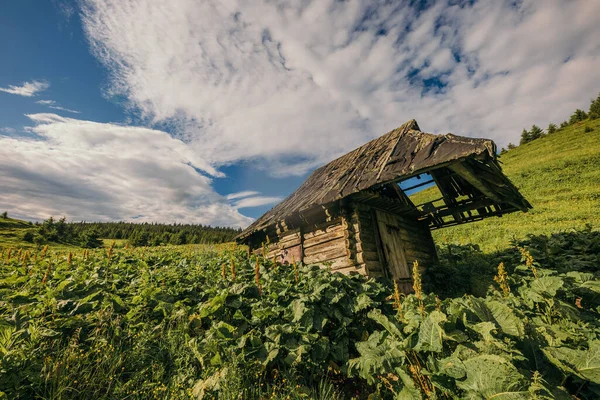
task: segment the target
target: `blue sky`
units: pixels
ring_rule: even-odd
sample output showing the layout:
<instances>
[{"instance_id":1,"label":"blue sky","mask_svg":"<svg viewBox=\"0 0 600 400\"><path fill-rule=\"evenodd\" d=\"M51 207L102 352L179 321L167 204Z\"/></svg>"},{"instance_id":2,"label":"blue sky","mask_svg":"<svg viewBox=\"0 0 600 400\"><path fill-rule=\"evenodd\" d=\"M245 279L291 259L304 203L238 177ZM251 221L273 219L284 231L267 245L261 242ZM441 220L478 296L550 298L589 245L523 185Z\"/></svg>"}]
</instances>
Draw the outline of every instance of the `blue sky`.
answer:
<instances>
[{"instance_id":1,"label":"blue sky","mask_svg":"<svg viewBox=\"0 0 600 400\"><path fill-rule=\"evenodd\" d=\"M594 16L600 15L599 1L423 1L418 8L407 3L391 4L377 1L259 2L173 0L169 2L145 0L120 1L116 0L49 1L19 0L0 4L0 148L0 208L19 218L38 219L63 215L72 220L125 220L199 223L217 225L245 226L299 186L313 169L414 117L424 131L493 138L500 147L517 140L523 127L561 122L576 108L586 108L600 90L600 29Z\"/></svg>"}]
</instances>

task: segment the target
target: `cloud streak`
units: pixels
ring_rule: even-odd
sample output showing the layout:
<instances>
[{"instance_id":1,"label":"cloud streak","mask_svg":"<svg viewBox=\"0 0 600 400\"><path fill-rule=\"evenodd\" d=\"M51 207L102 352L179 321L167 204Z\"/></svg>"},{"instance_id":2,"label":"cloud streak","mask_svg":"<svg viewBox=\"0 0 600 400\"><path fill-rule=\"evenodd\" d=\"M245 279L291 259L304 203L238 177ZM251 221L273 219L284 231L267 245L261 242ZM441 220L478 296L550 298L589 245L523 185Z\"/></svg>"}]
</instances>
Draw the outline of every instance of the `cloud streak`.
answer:
<instances>
[{"instance_id":1,"label":"cloud streak","mask_svg":"<svg viewBox=\"0 0 600 400\"><path fill-rule=\"evenodd\" d=\"M66 108L59 105L53 100L40 100L35 102L38 104L48 106L49 108L61 111L64 111L77 114L78 114L82 113L79 111Z\"/></svg>"},{"instance_id":2,"label":"cloud streak","mask_svg":"<svg viewBox=\"0 0 600 400\"><path fill-rule=\"evenodd\" d=\"M35 80L30 82L24 82L21 86L13 85L8 85L8 87L0 87L0 91L16 95L27 97L31 97L36 95L36 94L49 88L50 84L48 82Z\"/></svg>"},{"instance_id":3,"label":"cloud streak","mask_svg":"<svg viewBox=\"0 0 600 400\"><path fill-rule=\"evenodd\" d=\"M415 117L425 131L491 137L501 145L517 140L522 127L564 119L574 108L584 106L600 89L600 41L600 29L595 16L600 14L600 2L555 0L544 1L433 1L424 8L415 8L406 2L352 1L261 2L176 0L168 2L101 0L85 0L81 16L94 53L111 73L110 94L126 95L131 105L152 123L172 123L178 136L186 140L203 158L216 167L248 159L275 175L301 174Z\"/></svg>"},{"instance_id":4,"label":"cloud streak","mask_svg":"<svg viewBox=\"0 0 600 400\"><path fill-rule=\"evenodd\" d=\"M0 185L3 189L0 199L0 208L10 210L13 215L30 218L43 219L52 216L65 216L71 220L108 220L182 222L234 226L246 226L251 220L239 213L235 207L226 204L226 200L212 189L212 177L221 174L192 152L186 144L158 130L66 118L53 114L28 114L34 125L27 130L36 135L36 139L0 136Z\"/></svg>"}]
</instances>

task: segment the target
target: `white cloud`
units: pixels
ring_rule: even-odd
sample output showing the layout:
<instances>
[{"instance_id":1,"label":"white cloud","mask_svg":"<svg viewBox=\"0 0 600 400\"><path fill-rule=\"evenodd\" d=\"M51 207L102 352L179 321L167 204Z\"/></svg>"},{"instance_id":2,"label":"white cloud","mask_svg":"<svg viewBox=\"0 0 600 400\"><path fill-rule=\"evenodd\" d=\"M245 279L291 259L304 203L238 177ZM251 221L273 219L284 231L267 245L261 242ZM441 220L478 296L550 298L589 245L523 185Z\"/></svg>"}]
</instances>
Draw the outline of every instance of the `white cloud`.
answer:
<instances>
[{"instance_id":1,"label":"white cloud","mask_svg":"<svg viewBox=\"0 0 600 400\"><path fill-rule=\"evenodd\" d=\"M432 132L491 137L501 145L516 141L523 127L565 119L576 107L585 107L600 89L600 33L600 2L578 0L522 1L435 2L425 11L408 6L376 1L297 1L263 2L174 0L167 2L144 0L85 0L83 22L95 55L106 65L112 74L111 93L126 94L132 105L153 122L175 122L179 133L212 165L228 164L249 158L275 175L300 174L415 117L423 129Z\"/></svg>"},{"instance_id":2,"label":"white cloud","mask_svg":"<svg viewBox=\"0 0 600 400\"><path fill-rule=\"evenodd\" d=\"M49 105L54 105L57 103L53 100L39 100L34 103L44 105L51 106Z\"/></svg>"},{"instance_id":3,"label":"white cloud","mask_svg":"<svg viewBox=\"0 0 600 400\"><path fill-rule=\"evenodd\" d=\"M39 139L0 137L0 185L3 189L0 198L0 208L10 210L12 215L40 219L52 216L65 216L71 220L125 220L199 223L215 225L246 226L251 220L241 214L211 188L212 179L207 175L218 176L222 175L199 157L184 143L161 131L143 128L65 118L54 114L34 114L28 116L35 125L27 130L37 135Z\"/></svg>"},{"instance_id":4,"label":"white cloud","mask_svg":"<svg viewBox=\"0 0 600 400\"><path fill-rule=\"evenodd\" d=\"M255 191L241 191L243 192L239 192L228 194L226 197L227 200L231 200L236 199L253 196L260 194L259 192Z\"/></svg>"},{"instance_id":5,"label":"white cloud","mask_svg":"<svg viewBox=\"0 0 600 400\"><path fill-rule=\"evenodd\" d=\"M7 87L0 87L0 91L12 94L28 97L34 96L39 92L43 91L49 88L50 84L48 82L35 80L30 82L25 82L20 86L10 85Z\"/></svg>"},{"instance_id":6,"label":"white cloud","mask_svg":"<svg viewBox=\"0 0 600 400\"><path fill-rule=\"evenodd\" d=\"M56 103L56 101L52 100L40 100L35 103L47 106L49 107L47 108L56 109L54 110L64 111L72 113L78 114L82 113L80 111L74 110L67 108L61 106Z\"/></svg>"},{"instance_id":7,"label":"white cloud","mask_svg":"<svg viewBox=\"0 0 600 400\"><path fill-rule=\"evenodd\" d=\"M1 129L0 127L0 132L8 134L13 134L17 132L16 129L15 129L11 127L2 127Z\"/></svg>"},{"instance_id":8,"label":"white cloud","mask_svg":"<svg viewBox=\"0 0 600 400\"><path fill-rule=\"evenodd\" d=\"M272 204L280 202L283 199L280 197L256 196L254 197L250 197L244 198L234 203L233 207L237 209L244 208L248 208L255 207Z\"/></svg>"}]
</instances>

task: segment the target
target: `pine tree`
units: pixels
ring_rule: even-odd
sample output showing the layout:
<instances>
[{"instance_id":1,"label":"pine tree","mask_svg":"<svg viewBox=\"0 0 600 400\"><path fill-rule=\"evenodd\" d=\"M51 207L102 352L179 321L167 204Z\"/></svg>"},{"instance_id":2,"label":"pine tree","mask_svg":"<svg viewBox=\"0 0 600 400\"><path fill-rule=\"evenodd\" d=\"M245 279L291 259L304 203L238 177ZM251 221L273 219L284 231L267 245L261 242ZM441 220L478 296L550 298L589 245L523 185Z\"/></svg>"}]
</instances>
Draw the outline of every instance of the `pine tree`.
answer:
<instances>
[{"instance_id":1,"label":"pine tree","mask_svg":"<svg viewBox=\"0 0 600 400\"><path fill-rule=\"evenodd\" d=\"M586 119L587 119L587 115L583 110L579 109L577 109L571 116L569 122L570 124L574 124L578 122L580 122Z\"/></svg>"},{"instance_id":2,"label":"pine tree","mask_svg":"<svg viewBox=\"0 0 600 400\"><path fill-rule=\"evenodd\" d=\"M543 136L544 136L543 130L541 128L534 124L529 132L530 141L537 139Z\"/></svg>"},{"instance_id":3,"label":"pine tree","mask_svg":"<svg viewBox=\"0 0 600 400\"><path fill-rule=\"evenodd\" d=\"M556 124L550 123L547 129L547 133L550 134L556 132L557 128Z\"/></svg>"},{"instance_id":4,"label":"pine tree","mask_svg":"<svg viewBox=\"0 0 600 400\"><path fill-rule=\"evenodd\" d=\"M529 132L525 129L523 129L521 136L520 145L526 144L527 143L531 141L531 137Z\"/></svg>"},{"instance_id":5,"label":"pine tree","mask_svg":"<svg viewBox=\"0 0 600 400\"><path fill-rule=\"evenodd\" d=\"M600 92L598 96L595 100L591 101L590 109L588 114L590 119L596 119L600 118Z\"/></svg>"}]
</instances>

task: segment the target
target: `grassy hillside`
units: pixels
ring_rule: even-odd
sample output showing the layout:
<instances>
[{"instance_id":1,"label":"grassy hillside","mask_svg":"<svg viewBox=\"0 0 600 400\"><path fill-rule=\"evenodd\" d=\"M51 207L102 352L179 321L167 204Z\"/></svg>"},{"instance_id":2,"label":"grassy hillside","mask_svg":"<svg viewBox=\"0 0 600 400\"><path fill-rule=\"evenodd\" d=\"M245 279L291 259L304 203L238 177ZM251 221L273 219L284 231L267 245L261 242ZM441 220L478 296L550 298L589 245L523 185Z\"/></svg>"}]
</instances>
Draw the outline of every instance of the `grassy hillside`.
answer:
<instances>
[{"instance_id":1,"label":"grassy hillside","mask_svg":"<svg viewBox=\"0 0 600 400\"><path fill-rule=\"evenodd\" d=\"M0 247L30 247L34 245L23 241L23 236L26 231L35 227L28 222L16 219L8 218L0 218Z\"/></svg>"},{"instance_id":2,"label":"grassy hillside","mask_svg":"<svg viewBox=\"0 0 600 400\"><path fill-rule=\"evenodd\" d=\"M434 238L439 243L444 242L464 244L469 243L479 244L483 250L498 250L506 247L512 238L521 238L529 234L546 234L557 231L584 227L588 224L597 229L600 225L600 120L582 122L509 151L500 157L505 173L534 207L527 213L514 213L498 218L489 218L483 221L443 229L434 231ZM411 196L416 205L436 197L437 189L428 189ZM592 128L593 132L585 132L586 127Z\"/></svg>"}]
</instances>

